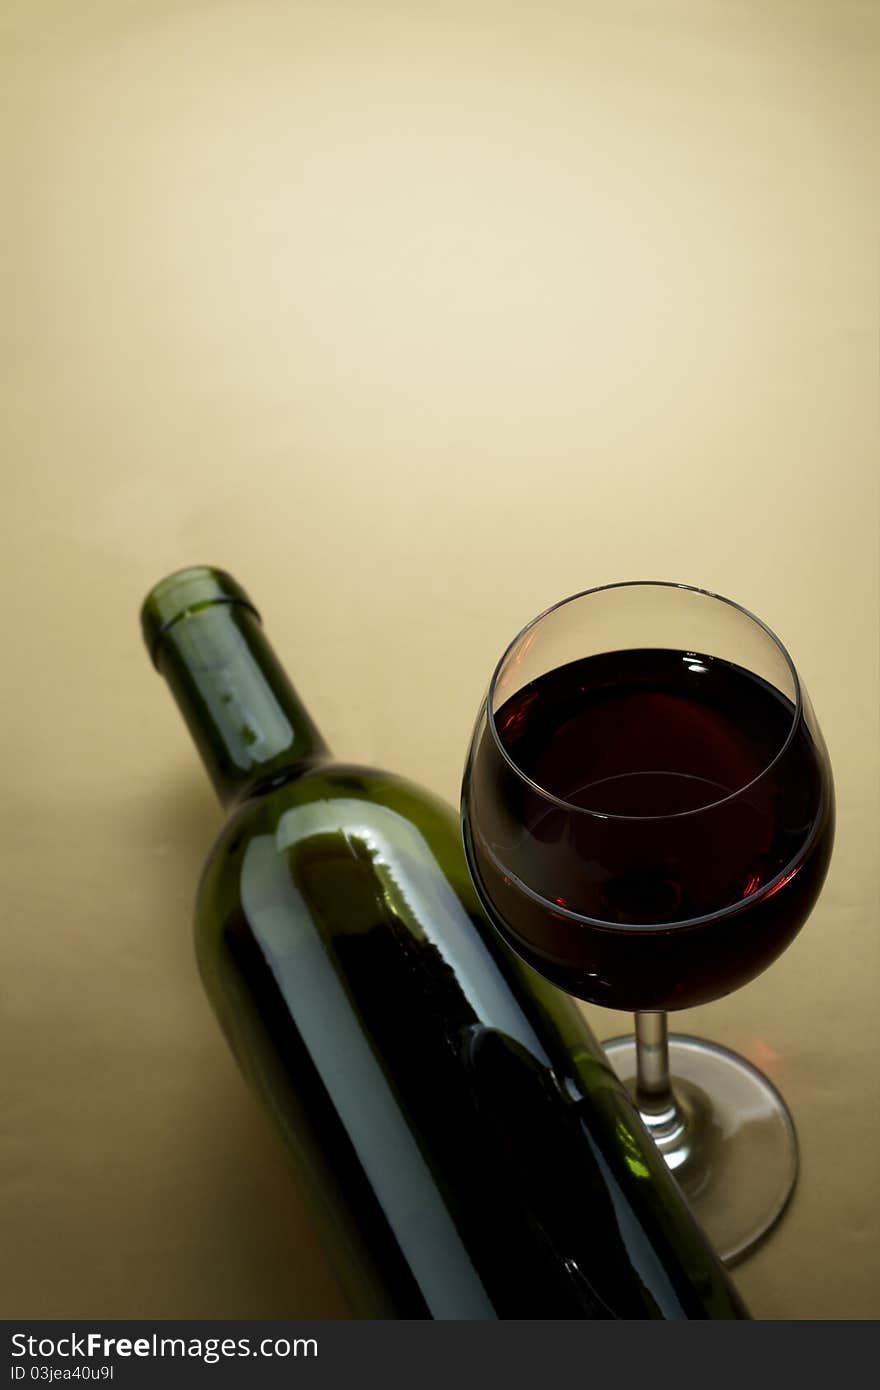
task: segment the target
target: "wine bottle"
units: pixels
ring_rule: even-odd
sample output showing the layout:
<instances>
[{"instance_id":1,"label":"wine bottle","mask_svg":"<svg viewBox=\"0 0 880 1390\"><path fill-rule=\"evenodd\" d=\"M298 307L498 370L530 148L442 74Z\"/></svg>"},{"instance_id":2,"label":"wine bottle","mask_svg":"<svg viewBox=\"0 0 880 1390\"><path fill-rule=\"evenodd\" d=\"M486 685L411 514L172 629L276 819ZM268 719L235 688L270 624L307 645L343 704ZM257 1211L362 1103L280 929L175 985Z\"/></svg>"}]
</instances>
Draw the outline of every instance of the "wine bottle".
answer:
<instances>
[{"instance_id":1,"label":"wine bottle","mask_svg":"<svg viewBox=\"0 0 880 1390\"><path fill-rule=\"evenodd\" d=\"M150 591L141 620L149 652L171 688L228 815L202 876L196 907L196 953L204 986L243 1071L275 1119L356 1317L453 1319L741 1318L747 1313L576 1006L507 950L484 918L469 880L456 816L445 804L406 779L334 760L266 640L255 608L241 587L221 570L198 566L171 575Z\"/></svg>"}]
</instances>

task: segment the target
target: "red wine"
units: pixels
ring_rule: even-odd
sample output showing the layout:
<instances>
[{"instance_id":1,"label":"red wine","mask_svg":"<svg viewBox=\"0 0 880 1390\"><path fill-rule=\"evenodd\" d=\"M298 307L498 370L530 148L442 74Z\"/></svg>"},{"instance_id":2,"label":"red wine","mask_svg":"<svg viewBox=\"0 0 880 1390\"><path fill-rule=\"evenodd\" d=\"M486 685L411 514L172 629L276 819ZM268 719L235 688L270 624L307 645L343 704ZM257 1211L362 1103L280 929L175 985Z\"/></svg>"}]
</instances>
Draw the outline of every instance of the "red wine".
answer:
<instances>
[{"instance_id":1,"label":"red wine","mask_svg":"<svg viewBox=\"0 0 880 1390\"><path fill-rule=\"evenodd\" d=\"M725 660L650 648L593 655L551 671L524 686L496 712L494 734L485 724L464 801L465 836L477 885L498 929L525 959L568 991L591 1002L626 1009L678 1009L727 994L758 974L786 948L808 915L826 874L833 838L833 795L826 757L791 701L761 678Z\"/></svg>"}]
</instances>

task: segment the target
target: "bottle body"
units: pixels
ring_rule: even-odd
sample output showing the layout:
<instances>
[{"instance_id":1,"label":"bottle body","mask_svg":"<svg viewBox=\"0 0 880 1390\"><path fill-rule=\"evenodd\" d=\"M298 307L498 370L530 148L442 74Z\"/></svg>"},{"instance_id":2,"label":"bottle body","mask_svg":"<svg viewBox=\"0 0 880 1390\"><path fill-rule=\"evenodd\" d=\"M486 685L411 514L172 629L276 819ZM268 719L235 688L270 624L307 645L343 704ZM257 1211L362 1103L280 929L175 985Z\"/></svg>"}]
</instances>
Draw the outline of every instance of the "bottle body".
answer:
<instances>
[{"instance_id":1,"label":"bottle body","mask_svg":"<svg viewBox=\"0 0 880 1390\"><path fill-rule=\"evenodd\" d=\"M196 951L204 986L241 1067L274 1119L356 1316L371 1318L735 1318L749 1316L575 1004L517 958L492 930L478 903L467 869L457 816L429 793L394 775L332 762L326 746L264 637L251 600L225 572L197 566L157 584L141 610L144 635L156 665L166 677L229 816L202 875L196 910Z\"/></svg>"},{"instance_id":2,"label":"bottle body","mask_svg":"<svg viewBox=\"0 0 880 1390\"><path fill-rule=\"evenodd\" d=\"M739 1301L576 1007L495 941L471 890L453 811L402 779L360 768L330 765L308 770L240 807L223 831L203 877L197 909L197 954L204 985L243 1070L268 1107L315 1205L341 1280L361 1316L455 1318L742 1317Z\"/></svg>"}]
</instances>

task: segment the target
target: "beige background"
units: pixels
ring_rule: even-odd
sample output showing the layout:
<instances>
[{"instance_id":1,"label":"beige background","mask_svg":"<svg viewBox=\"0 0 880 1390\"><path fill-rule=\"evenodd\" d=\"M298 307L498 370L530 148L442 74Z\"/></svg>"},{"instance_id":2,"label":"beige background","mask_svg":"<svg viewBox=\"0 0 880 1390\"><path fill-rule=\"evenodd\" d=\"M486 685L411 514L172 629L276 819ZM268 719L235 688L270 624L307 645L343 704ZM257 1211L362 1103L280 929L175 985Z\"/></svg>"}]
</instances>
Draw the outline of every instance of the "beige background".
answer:
<instances>
[{"instance_id":1,"label":"beige background","mask_svg":"<svg viewBox=\"0 0 880 1390\"><path fill-rule=\"evenodd\" d=\"M749 988L683 1022L762 1060L792 1104L803 1144L803 1184L781 1230L737 1275L756 1315L767 1318L876 1317L878 1272L877 481L879 7L875 0L572 0L394 4L360 0L5 0L0 11L4 252L2 256L3 449L2 908L2 1314L50 1317L344 1315L345 1309L261 1115L240 1081L197 985L188 925L194 882L220 817L181 722L140 646L136 611L145 589L170 569L196 561L225 565L253 592L281 655L338 752L402 770L454 800L471 721L494 659L514 631L542 606L576 589L621 578L680 578L728 593L758 612L788 641L811 691L834 759L840 806L839 848L821 905L787 956ZM605 1037L620 1020L592 1012Z\"/></svg>"}]
</instances>

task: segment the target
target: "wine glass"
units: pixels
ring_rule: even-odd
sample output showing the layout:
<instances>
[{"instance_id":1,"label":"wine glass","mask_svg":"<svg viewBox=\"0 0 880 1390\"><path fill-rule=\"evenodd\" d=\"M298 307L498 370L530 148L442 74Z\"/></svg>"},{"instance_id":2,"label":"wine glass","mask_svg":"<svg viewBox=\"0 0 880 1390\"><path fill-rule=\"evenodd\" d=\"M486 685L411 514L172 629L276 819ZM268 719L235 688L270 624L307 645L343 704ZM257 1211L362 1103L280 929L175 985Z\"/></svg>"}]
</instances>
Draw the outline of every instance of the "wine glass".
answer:
<instances>
[{"instance_id":1,"label":"wine glass","mask_svg":"<svg viewBox=\"0 0 880 1390\"><path fill-rule=\"evenodd\" d=\"M729 993L757 976L789 945L812 909L827 871L833 842L834 798L829 759L810 703L786 648L765 624L738 604L699 588L664 582L632 582L591 589L561 601L526 624L496 665L473 735L462 787L462 828L470 871L487 915L510 946L541 974L583 1001L635 1012L635 1035L605 1044L611 1064L630 1088L646 1124L722 1259L729 1265L753 1248L781 1216L796 1182L798 1159L795 1128L783 1100L768 1079L745 1059L716 1044L667 1032L667 1011L700 1005Z\"/></svg>"}]
</instances>

